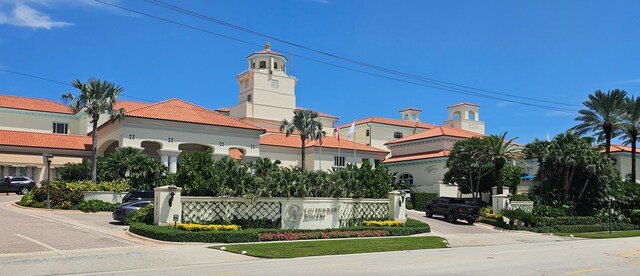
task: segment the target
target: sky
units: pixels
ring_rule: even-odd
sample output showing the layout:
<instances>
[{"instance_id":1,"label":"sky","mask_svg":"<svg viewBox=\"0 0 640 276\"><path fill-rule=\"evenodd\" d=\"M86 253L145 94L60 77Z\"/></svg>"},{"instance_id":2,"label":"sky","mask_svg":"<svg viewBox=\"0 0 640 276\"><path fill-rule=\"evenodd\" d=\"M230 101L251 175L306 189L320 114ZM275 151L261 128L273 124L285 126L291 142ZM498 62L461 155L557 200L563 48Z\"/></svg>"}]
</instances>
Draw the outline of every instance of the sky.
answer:
<instances>
[{"instance_id":1,"label":"sky","mask_svg":"<svg viewBox=\"0 0 640 276\"><path fill-rule=\"evenodd\" d=\"M631 95L640 95L640 1L353 1L345 0L233 1L161 1L201 15L192 16L162 7L150 1L102 0L138 13L90 0L0 0L0 94L59 100L62 94L76 91L65 83L94 77L116 83L125 89L120 99L149 102L179 98L210 109L233 106L237 103L239 89L235 77L247 69L246 57L269 41L273 50L291 56L291 71L298 80L296 89L297 105L340 117L341 124L371 116L401 119L399 110L410 106L422 109L421 121L440 125L448 116L446 107L463 101L480 105L479 118L485 122L487 135L508 131L507 138L518 137L517 142L524 143L558 134L577 124L574 120L587 97L596 90L624 89ZM250 33L212 22L216 19L255 32ZM447 82L447 88L425 81ZM6 71L36 76L29 77Z\"/></svg>"}]
</instances>

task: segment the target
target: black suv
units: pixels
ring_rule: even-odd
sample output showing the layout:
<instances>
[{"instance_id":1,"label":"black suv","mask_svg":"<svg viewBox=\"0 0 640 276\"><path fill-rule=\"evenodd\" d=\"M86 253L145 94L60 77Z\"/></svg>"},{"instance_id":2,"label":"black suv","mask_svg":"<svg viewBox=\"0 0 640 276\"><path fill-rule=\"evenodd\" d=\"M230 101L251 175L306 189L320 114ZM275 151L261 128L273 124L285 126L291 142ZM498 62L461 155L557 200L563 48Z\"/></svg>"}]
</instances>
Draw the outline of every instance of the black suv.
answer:
<instances>
[{"instance_id":1,"label":"black suv","mask_svg":"<svg viewBox=\"0 0 640 276\"><path fill-rule=\"evenodd\" d=\"M426 207L426 216L431 217L434 215L442 215L451 223L455 223L459 219L466 220L471 225L477 221L479 217L479 206L470 201L459 198L444 197L440 197L432 201L427 202Z\"/></svg>"},{"instance_id":2,"label":"black suv","mask_svg":"<svg viewBox=\"0 0 640 276\"><path fill-rule=\"evenodd\" d=\"M35 181L27 177L23 176L6 176L0 183L0 193L5 193L14 192L18 194L26 194L35 187Z\"/></svg>"},{"instance_id":3,"label":"black suv","mask_svg":"<svg viewBox=\"0 0 640 276\"><path fill-rule=\"evenodd\" d=\"M132 191L126 194L123 198L123 203L129 202L144 201L149 201L153 202L154 198L154 191L152 190L141 190L137 191Z\"/></svg>"}]
</instances>

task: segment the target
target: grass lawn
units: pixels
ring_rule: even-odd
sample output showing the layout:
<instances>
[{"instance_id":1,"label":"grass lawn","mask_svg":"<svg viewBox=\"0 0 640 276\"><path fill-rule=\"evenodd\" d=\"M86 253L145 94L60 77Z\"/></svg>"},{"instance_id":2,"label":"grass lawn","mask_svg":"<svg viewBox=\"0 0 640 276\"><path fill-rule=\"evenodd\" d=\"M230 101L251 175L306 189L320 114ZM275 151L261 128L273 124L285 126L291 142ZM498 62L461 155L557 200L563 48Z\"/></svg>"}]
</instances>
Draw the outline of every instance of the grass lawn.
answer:
<instances>
[{"instance_id":1,"label":"grass lawn","mask_svg":"<svg viewBox=\"0 0 640 276\"><path fill-rule=\"evenodd\" d=\"M374 238L309 241L285 242L264 243L231 245L225 246L227 251L238 253L245 251L247 255L266 258L288 258L325 255L347 254L377 252L411 250L441 248L445 248L449 243L443 242L444 238L436 236L425 236L423 237ZM221 246L211 247L218 250Z\"/></svg>"},{"instance_id":2,"label":"grass lawn","mask_svg":"<svg viewBox=\"0 0 640 276\"><path fill-rule=\"evenodd\" d=\"M608 231L604 232L596 232L574 233L554 233L555 235L564 236L574 235L574 237L589 238L599 239L600 238L616 238L633 237L640 236L640 230L631 230L629 231L614 231L610 234Z\"/></svg>"}]
</instances>

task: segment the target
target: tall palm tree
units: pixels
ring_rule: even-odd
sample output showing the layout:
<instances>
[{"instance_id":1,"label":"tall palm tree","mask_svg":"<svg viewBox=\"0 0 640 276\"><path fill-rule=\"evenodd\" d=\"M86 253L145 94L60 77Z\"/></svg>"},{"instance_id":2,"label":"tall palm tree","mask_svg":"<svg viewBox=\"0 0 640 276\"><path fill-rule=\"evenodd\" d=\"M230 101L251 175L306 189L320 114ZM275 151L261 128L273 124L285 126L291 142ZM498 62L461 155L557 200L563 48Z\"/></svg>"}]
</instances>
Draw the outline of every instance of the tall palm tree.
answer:
<instances>
[{"instance_id":1,"label":"tall palm tree","mask_svg":"<svg viewBox=\"0 0 640 276\"><path fill-rule=\"evenodd\" d=\"M294 110L294 116L291 122L284 118L281 123L280 130L282 132L284 131L287 137L296 133L300 136L301 142L301 155L302 159L301 163L303 172L305 169L305 155L306 143L309 139L311 141L320 140L327 135L322 129L322 124L317 117L319 117L318 113L310 110Z\"/></svg>"},{"instance_id":2,"label":"tall palm tree","mask_svg":"<svg viewBox=\"0 0 640 276\"><path fill-rule=\"evenodd\" d=\"M108 113L112 119L122 115L122 110L114 110L113 108L118 99L119 94L125 89L107 81L102 81L91 77L88 82L84 83L77 79L72 82L72 86L79 90L77 97L70 93L62 95L62 100L71 107L72 111L76 113L84 109L86 113L91 119L92 129L92 182L96 183L97 173L97 125L101 114Z\"/></svg>"},{"instance_id":3,"label":"tall palm tree","mask_svg":"<svg viewBox=\"0 0 640 276\"><path fill-rule=\"evenodd\" d=\"M589 100L582 103L587 108L578 112L582 115L574 119L582 122L572 128L576 134L581 135L591 132L595 133L599 142L605 141L605 147L606 154L610 159L610 149L611 139L620 133L621 122L620 117L624 113L626 92L620 89L614 89L605 93L597 89L593 94L589 95Z\"/></svg>"},{"instance_id":4,"label":"tall palm tree","mask_svg":"<svg viewBox=\"0 0 640 276\"><path fill-rule=\"evenodd\" d=\"M503 194L503 168L508 161L521 161L521 156L520 149L517 148L513 142L517 137L507 141L505 139L507 132L505 132L499 135L491 135L484 138L485 142L485 148L480 157L493 163L495 170L495 177L497 184L497 194Z\"/></svg>"},{"instance_id":5,"label":"tall palm tree","mask_svg":"<svg viewBox=\"0 0 640 276\"><path fill-rule=\"evenodd\" d=\"M622 117L622 125L621 129L623 134L622 138L625 140L625 145L630 144L632 149L631 158L632 163L631 166L631 178L634 183L636 180L636 144L638 139L640 128L640 97L637 98L633 96L630 98L626 98L626 111Z\"/></svg>"}]
</instances>

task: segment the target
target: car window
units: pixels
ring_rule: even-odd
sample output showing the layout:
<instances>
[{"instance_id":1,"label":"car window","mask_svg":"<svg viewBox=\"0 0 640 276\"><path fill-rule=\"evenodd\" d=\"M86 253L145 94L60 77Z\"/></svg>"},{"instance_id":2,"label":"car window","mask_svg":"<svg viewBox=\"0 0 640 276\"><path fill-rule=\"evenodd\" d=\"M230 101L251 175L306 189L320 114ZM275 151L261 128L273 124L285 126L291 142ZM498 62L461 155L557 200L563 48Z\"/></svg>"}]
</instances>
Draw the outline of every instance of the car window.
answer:
<instances>
[{"instance_id":1,"label":"car window","mask_svg":"<svg viewBox=\"0 0 640 276\"><path fill-rule=\"evenodd\" d=\"M448 202L451 204L465 204L465 201L460 199L452 199Z\"/></svg>"},{"instance_id":2,"label":"car window","mask_svg":"<svg viewBox=\"0 0 640 276\"><path fill-rule=\"evenodd\" d=\"M24 181L27 179L20 177L16 177L12 179L14 180L12 181L17 181L15 182L20 181Z\"/></svg>"},{"instance_id":3,"label":"car window","mask_svg":"<svg viewBox=\"0 0 640 276\"><path fill-rule=\"evenodd\" d=\"M142 203L137 203L131 205L134 207L143 207L149 204L148 202L140 202Z\"/></svg>"}]
</instances>

